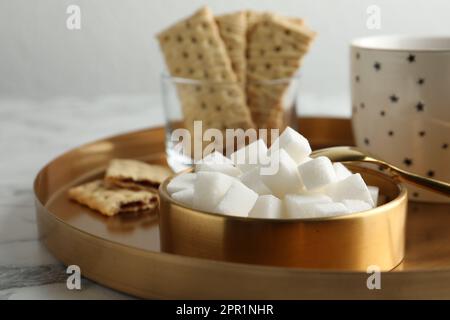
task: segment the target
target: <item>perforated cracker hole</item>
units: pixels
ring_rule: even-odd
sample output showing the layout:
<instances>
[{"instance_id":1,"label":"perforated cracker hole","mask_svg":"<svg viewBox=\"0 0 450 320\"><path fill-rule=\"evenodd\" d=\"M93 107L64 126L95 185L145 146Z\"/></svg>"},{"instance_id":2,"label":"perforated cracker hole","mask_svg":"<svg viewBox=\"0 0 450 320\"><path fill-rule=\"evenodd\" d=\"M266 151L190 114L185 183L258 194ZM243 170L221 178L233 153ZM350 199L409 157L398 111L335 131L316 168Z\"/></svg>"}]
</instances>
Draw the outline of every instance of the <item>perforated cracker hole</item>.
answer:
<instances>
[{"instance_id":1,"label":"perforated cracker hole","mask_svg":"<svg viewBox=\"0 0 450 320\"><path fill-rule=\"evenodd\" d=\"M265 66L266 69L269 70L271 69L271 64L269 63L268 62Z\"/></svg>"},{"instance_id":2,"label":"perforated cracker hole","mask_svg":"<svg viewBox=\"0 0 450 320\"><path fill-rule=\"evenodd\" d=\"M189 56L188 52L184 51L182 54L182 55L184 58L188 58Z\"/></svg>"},{"instance_id":3,"label":"perforated cracker hole","mask_svg":"<svg viewBox=\"0 0 450 320\"><path fill-rule=\"evenodd\" d=\"M203 59L203 57L202 53L199 53L197 56L198 59L201 60Z\"/></svg>"},{"instance_id":4,"label":"perforated cracker hole","mask_svg":"<svg viewBox=\"0 0 450 320\"><path fill-rule=\"evenodd\" d=\"M192 44L193 43L197 43L197 39L194 35L191 39Z\"/></svg>"},{"instance_id":5,"label":"perforated cracker hole","mask_svg":"<svg viewBox=\"0 0 450 320\"><path fill-rule=\"evenodd\" d=\"M183 37L179 35L178 34L177 38L176 38L179 43L181 43L183 41Z\"/></svg>"},{"instance_id":6,"label":"perforated cracker hole","mask_svg":"<svg viewBox=\"0 0 450 320\"><path fill-rule=\"evenodd\" d=\"M275 52L280 52L282 48L280 47L282 46L275 46L274 49Z\"/></svg>"},{"instance_id":7,"label":"perforated cracker hole","mask_svg":"<svg viewBox=\"0 0 450 320\"><path fill-rule=\"evenodd\" d=\"M220 105L217 105L216 107L216 111L220 112L222 109Z\"/></svg>"},{"instance_id":8,"label":"perforated cracker hole","mask_svg":"<svg viewBox=\"0 0 450 320\"><path fill-rule=\"evenodd\" d=\"M201 108L204 110L208 109L207 108L207 106L205 102L202 102L201 104Z\"/></svg>"},{"instance_id":9,"label":"perforated cracker hole","mask_svg":"<svg viewBox=\"0 0 450 320\"><path fill-rule=\"evenodd\" d=\"M291 31L287 29L286 28L284 32L286 36L287 35L290 35L291 33Z\"/></svg>"}]
</instances>

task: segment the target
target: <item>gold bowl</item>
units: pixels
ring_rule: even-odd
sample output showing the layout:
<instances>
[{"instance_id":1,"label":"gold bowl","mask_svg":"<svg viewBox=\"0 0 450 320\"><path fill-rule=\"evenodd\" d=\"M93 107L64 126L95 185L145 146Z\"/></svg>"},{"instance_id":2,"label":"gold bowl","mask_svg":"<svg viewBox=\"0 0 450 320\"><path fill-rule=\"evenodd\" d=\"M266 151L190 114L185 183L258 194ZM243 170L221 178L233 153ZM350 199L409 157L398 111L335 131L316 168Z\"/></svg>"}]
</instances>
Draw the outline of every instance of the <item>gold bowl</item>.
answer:
<instances>
[{"instance_id":1,"label":"gold bowl","mask_svg":"<svg viewBox=\"0 0 450 320\"><path fill-rule=\"evenodd\" d=\"M167 191L168 178L160 187L160 216L159 220L161 249L164 252L194 257L233 262L276 266L319 269L366 271L369 267L376 266L382 271L389 271L396 267L404 259L405 228L407 209L407 191L395 177L385 175L372 169L348 165L351 171L360 173L368 185L378 186L380 190L380 197L385 198L385 203L367 211L342 216L316 219L285 219L245 218L205 212L188 208L174 201Z\"/></svg>"}]
</instances>

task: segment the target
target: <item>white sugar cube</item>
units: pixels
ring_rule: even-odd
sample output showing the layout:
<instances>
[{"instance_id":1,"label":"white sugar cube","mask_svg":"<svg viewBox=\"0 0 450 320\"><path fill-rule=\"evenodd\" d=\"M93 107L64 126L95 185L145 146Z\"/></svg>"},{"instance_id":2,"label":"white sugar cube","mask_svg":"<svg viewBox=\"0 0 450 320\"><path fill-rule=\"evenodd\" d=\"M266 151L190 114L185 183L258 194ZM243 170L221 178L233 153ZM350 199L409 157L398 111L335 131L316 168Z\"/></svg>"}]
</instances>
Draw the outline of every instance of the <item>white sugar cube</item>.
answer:
<instances>
[{"instance_id":1,"label":"white sugar cube","mask_svg":"<svg viewBox=\"0 0 450 320\"><path fill-rule=\"evenodd\" d=\"M273 167L276 169L272 174L261 175L261 178L264 183L272 192L276 196L280 198L287 194L300 192L303 188L301 180L297 170L296 164L288 154L285 150L281 149L271 153L271 161L275 161L276 166Z\"/></svg>"},{"instance_id":2,"label":"white sugar cube","mask_svg":"<svg viewBox=\"0 0 450 320\"><path fill-rule=\"evenodd\" d=\"M206 156L201 160L196 163L205 163L224 164L228 164L232 165L233 164L232 160L226 157L221 153L217 151L214 151Z\"/></svg>"},{"instance_id":3,"label":"white sugar cube","mask_svg":"<svg viewBox=\"0 0 450 320\"><path fill-rule=\"evenodd\" d=\"M188 189L181 190L173 193L171 196L173 199L189 207L192 207L193 205L194 189L192 188L186 188Z\"/></svg>"},{"instance_id":4,"label":"white sugar cube","mask_svg":"<svg viewBox=\"0 0 450 320\"><path fill-rule=\"evenodd\" d=\"M338 180L332 164L330 160L326 157L319 157L309 161L308 161L298 166L298 171L300 175L302 182L307 190L313 190L334 182Z\"/></svg>"},{"instance_id":5,"label":"white sugar cube","mask_svg":"<svg viewBox=\"0 0 450 320\"><path fill-rule=\"evenodd\" d=\"M246 172L240 176L240 180L248 187L260 195L264 195L271 194L271 190L264 184L261 178L260 172L260 168L255 168L251 170Z\"/></svg>"},{"instance_id":6,"label":"white sugar cube","mask_svg":"<svg viewBox=\"0 0 450 320\"><path fill-rule=\"evenodd\" d=\"M336 202L318 203L313 203L299 204L292 201L289 205L285 201L286 207L286 211L285 216L288 218L321 218L334 216L341 215L349 213L349 211L344 204Z\"/></svg>"},{"instance_id":7,"label":"white sugar cube","mask_svg":"<svg viewBox=\"0 0 450 320\"><path fill-rule=\"evenodd\" d=\"M352 172L345 167L342 163L337 162L332 164L337 178L337 180L342 180L352 175Z\"/></svg>"},{"instance_id":8,"label":"white sugar cube","mask_svg":"<svg viewBox=\"0 0 450 320\"><path fill-rule=\"evenodd\" d=\"M311 207L310 208L306 214L313 218L320 218L336 216L347 214L349 213L348 209L346 208L344 204L337 202L333 202L331 203L318 203L307 205Z\"/></svg>"},{"instance_id":9,"label":"white sugar cube","mask_svg":"<svg viewBox=\"0 0 450 320\"><path fill-rule=\"evenodd\" d=\"M267 147L265 143L261 138L240 149L230 155L230 157L233 162L242 172L246 172L268 162L267 151Z\"/></svg>"},{"instance_id":10,"label":"white sugar cube","mask_svg":"<svg viewBox=\"0 0 450 320\"><path fill-rule=\"evenodd\" d=\"M285 215L286 217L291 218L300 217L302 212L304 211L303 207L306 205L318 203L331 203L332 199L327 196L319 194L315 195L304 194L298 195L300 194L289 194L284 197Z\"/></svg>"},{"instance_id":11,"label":"white sugar cube","mask_svg":"<svg viewBox=\"0 0 450 320\"><path fill-rule=\"evenodd\" d=\"M209 163L199 163L195 165L195 171L198 172L205 171L220 172L227 175L234 177L240 176L242 172L238 168L231 164Z\"/></svg>"},{"instance_id":12,"label":"white sugar cube","mask_svg":"<svg viewBox=\"0 0 450 320\"><path fill-rule=\"evenodd\" d=\"M203 171L197 173L197 177L194 184L194 188L193 207L200 210L208 211L212 211L217 205L231 186L235 179L227 175L217 172L213 172Z\"/></svg>"},{"instance_id":13,"label":"white sugar cube","mask_svg":"<svg viewBox=\"0 0 450 320\"><path fill-rule=\"evenodd\" d=\"M249 213L249 217L268 218L281 218L283 210L283 202L275 196L271 195L263 195L259 196L255 204Z\"/></svg>"},{"instance_id":14,"label":"white sugar cube","mask_svg":"<svg viewBox=\"0 0 450 320\"><path fill-rule=\"evenodd\" d=\"M368 186L369 191L371 195L374 205L375 206L377 206L378 202L379 188L375 186Z\"/></svg>"},{"instance_id":15,"label":"white sugar cube","mask_svg":"<svg viewBox=\"0 0 450 320\"><path fill-rule=\"evenodd\" d=\"M234 180L230 187L217 205L212 212L246 217L254 205L258 198L258 194L246 186L241 182L237 180Z\"/></svg>"},{"instance_id":16,"label":"white sugar cube","mask_svg":"<svg viewBox=\"0 0 450 320\"><path fill-rule=\"evenodd\" d=\"M358 200L344 199L342 202L347 208L349 211L349 213L359 212L368 210L372 208L371 205L364 201Z\"/></svg>"},{"instance_id":17,"label":"white sugar cube","mask_svg":"<svg viewBox=\"0 0 450 320\"><path fill-rule=\"evenodd\" d=\"M370 193L363 179L359 173L353 174L345 179L328 185L323 188L324 193L328 195L335 201L340 202L346 199L355 200L360 200L364 201L368 203L373 207L374 203Z\"/></svg>"},{"instance_id":18,"label":"white sugar cube","mask_svg":"<svg viewBox=\"0 0 450 320\"><path fill-rule=\"evenodd\" d=\"M312 158L308 156L309 157L305 157L300 163L297 163L297 165L300 165L309 161L313 160L313 158Z\"/></svg>"},{"instance_id":19,"label":"white sugar cube","mask_svg":"<svg viewBox=\"0 0 450 320\"><path fill-rule=\"evenodd\" d=\"M329 203L333 202L331 198L328 196L321 194L289 194L285 196L284 200L286 203L295 203L296 205L300 205L314 203Z\"/></svg>"},{"instance_id":20,"label":"white sugar cube","mask_svg":"<svg viewBox=\"0 0 450 320\"><path fill-rule=\"evenodd\" d=\"M291 157L295 162L298 165L305 161L305 159L309 156L311 152L311 148L309 144L308 140L299 133L293 129L288 126L279 137L272 145L270 152L272 152L278 149L284 149Z\"/></svg>"},{"instance_id":21,"label":"white sugar cube","mask_svg":"<svg viewBox=\"0 0 450 320\"><path fill-rule=\"evenodd\" d=\"M193 188L196 177L196 173L184 173L174 177L168 184L167 186L167 190L169 194L189 188Z\"/></svg>"},{"instance_id":22,"label":"white sugar cube","mask_svg":"<svg viewBox=\"0 0 450 320\"><path fill-rule=\"evenodd\" d=\"M224 156L219 152L215 151L215 152L211 153L196 163L195 168L195 172L206 171L210 171L219 172L235 177L239 176L242 172L232 164L234 163L228 158Z\"/></svg>"}]
</instances>

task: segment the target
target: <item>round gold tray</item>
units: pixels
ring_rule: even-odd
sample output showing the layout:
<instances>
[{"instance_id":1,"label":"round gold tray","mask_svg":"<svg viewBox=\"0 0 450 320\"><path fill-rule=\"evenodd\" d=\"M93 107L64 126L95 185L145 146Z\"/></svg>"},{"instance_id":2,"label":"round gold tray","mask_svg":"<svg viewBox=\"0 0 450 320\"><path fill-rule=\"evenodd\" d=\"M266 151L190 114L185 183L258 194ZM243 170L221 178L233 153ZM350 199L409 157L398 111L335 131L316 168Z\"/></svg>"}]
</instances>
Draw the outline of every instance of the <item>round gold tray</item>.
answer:
<instances>
[{"instance_id":1,"label":"round gold tray","mask_svg":"<svg viewBox=\"0 0 450 320\"><path fill-rule=\"evenodd\" d=\"M77 264L84 276L106 286L143 298L228 299L300 299L443 298L450 298L450 206L443 204L409 203L405 260L392 272L381 273L381 290L369 290L366 285L369 274L362 272L334 272L319 270L273 267L225 262L194 258L160 252L158 221L157 213L138 216L120 216L107 218L68 200L66 192L69 187L101 176L109 160L113 158L133 158L159 163L165 163L164 131L162 127L119 135L91 143L69 151L51 162L38 173L34 185L37 220L40 237L50 251L66 265ZM311 142L314 148L336 145L353 145L350 121L345 119L313 118L299 119L299 129Z\"/></svg>"}]
</instances>

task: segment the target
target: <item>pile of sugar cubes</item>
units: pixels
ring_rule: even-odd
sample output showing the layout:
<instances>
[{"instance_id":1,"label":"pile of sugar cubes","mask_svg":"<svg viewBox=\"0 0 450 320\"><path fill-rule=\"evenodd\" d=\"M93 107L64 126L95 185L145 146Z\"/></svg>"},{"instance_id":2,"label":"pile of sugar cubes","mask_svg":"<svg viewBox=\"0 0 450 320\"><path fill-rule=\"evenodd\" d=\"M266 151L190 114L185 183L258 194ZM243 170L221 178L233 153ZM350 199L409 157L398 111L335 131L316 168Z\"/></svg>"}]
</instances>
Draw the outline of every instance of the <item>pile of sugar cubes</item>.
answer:
<instances>
[{"instance_id":1,"label":"pile of sugar cubes","mask_svg":"<svg viewBox=\"0 0 450 320\"><path fill-rule=\"evenodd\" d=\"M299 218L318 218L335 216L368 210L376 206L378 197L378 187L367 186L360 174L354 174L340 163L333 163L326 157L310 158L311 148L307 139L289 126L278 138L269 150L263 140L258 140L236 151L228 158L218 152L214 152L205 157L201 162L196 164L194 172L181 174L173 178L167 186L168 192L174 200L190 208L216 213L245 217L286 219ZM277 159L277 170L270 174L262 174L262 163L268 159Z\"/></svg>"}]
</instances>

